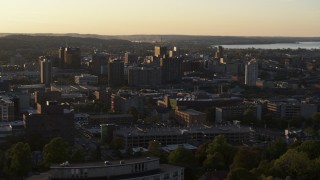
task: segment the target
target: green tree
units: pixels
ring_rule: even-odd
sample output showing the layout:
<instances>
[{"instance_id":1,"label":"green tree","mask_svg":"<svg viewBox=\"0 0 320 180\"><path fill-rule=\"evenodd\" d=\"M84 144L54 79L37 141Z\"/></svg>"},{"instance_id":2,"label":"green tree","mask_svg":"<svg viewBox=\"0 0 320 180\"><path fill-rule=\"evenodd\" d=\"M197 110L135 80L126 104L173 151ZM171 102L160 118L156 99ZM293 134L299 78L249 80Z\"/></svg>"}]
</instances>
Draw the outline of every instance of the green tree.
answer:
<instances>
[{"instance_id":1,"label":"green tree","mask_svg":"<svg viewBox=\"0 0 320 180\"><path fill-rule=\"evenodd\" d=\"M290 149L278 159L275 161L274 166L272 169L275 176L285 177L286 176L291 176L292 178L301 177L309 171L310 165L311 162L306 153L298 151L294 149Z\"/></svg>"},{"instance_id":2,"label":"green tree","mask_svg":"<svg viewBox=\"0 0 320 180\"><path fill-rule=\"evenodd\" d=\"M11 175L17 178L21 178L27 175L29 171L30 171L32 166L31 161L31 152L29 144L21 142L18 142L18 143L12 146L8 151L8 157L6 165L8 170Z\"/></svg>"},{"instance_id":3,"label":"green tree","mask_svg":"<svg viewBox=\"0 0 320 180\"><path fill-rule=\"evenodd\" d=\"M214 138L214 139L211 143L210 142L206 151L207 155L207 158L209 155L213 155L218 152L219 154L220 152L223 156L225 161L225 165L227 166L231 164L233 160L234 156L236 152L236 148L235 148L229 144L227 142L224 136L223 135L219 135Z\"/></svg>"},{"instance_id":4,"label":"green tree","mask_svg":"<svg viewBox=\"0 0 320 180\"><path fill-rule=\"evenodd\" d=\"M247 147L241 147L237 152L235 155L232 166L231 165L232 169L240 168L244 168L248 170L250 170L258 166L260 161L260 151L256 149ZM249 157L251 158L248 158Z\"/></svg>"},{"instance_id":5,"label":"green tree","mask_svg":"<svg viewBox=\"0 0 320 180\"><path fill-rule=\"evenodd\" d=\"M213 154L209 154L203 163L204 168L208 170L224 170L226 166L226 164L223 154L219 153L221 152L216 152Z\"/></svg>"},{"instance_id":6,"label":"green tree","mask_svg":"<svg viewBox=\"0 0 320 180\"><path fill-rule=\"evenodd\" d=\"M304 129L304 133L308 136L315 136L316 134L316 132L313 128L309 127Z\"/></svg>"},{"instance_id":7,"label":"green tree","mask_svg":"<svg viewBox=\"0 0 320 180\"><path fill-rule=\"evenodd\" d=\"M148 150L149 154L153 156L160 157L161 155L161 145L159 141L153 140L155 141L150 141L148 146Z\"/></svg>"},{"instance_id":8,"label":"green tree","mask_svg":"<svg viewBox=\"0 0 320 180\"><path fill-rule=\"evenodd\" d=\"M203 143L205 144L201 144L197 149L195 154L195 158L197 159L199 164L204 164L202 163L206 160L207 156L207 153L206 153L209 143Z\"/></svg>"},{"instance_id":9,"label":"green tree","mask_svg":"<svg viewBox=\"0 0 320 180\"><path fill-rule=\"evenodd\" d=\"M71 162L76 163L85 161L84 160L84 154L82 150L80 149L75 149L72 154L71 157Z\"/></svg>"},{"instance_id":10,"label":"green tree","mask_svg":"<svg viewBox=\"0 0 320 180\"><path fill-rule=\"evenodd\" d=\"M282 155L287 151L287 144L281 140L278 139L274 141L267 147L266 151L266 155L269 160L277 159L278 158Z\"/></svg>"},{"instance_id":11,"label":"green tree","mask_svg":"<svg viewBox=\"0 0 320 180\"><path fill-rule=\"evenodd\" d=\"M197 172L195 168L196 166L197 168L197 162L192 152L182 147L178 147L178 148L170 153L168 157L168 161L171 165L172 164L185 167L185 179L188 180L197 179L196 175L195 175Z\"/></svg>"},{"instance_id":12,"label":"green tree","mask_svg":"<svg viewBox=\"0 0 320 180\"><path fill-rule=\"evenodd\" d=\"M195 157L191 151L186 149L182 147L178 147L178 148L170 153L168 157L168 162L171 164L180 165L180 166L192 168L197 166L196 160Z\"/></svg>"},{"instance_id":13,"label":"green tree","mask_svg":"<svg viewBox=\"0 0 320 180\"><path fill-rule=\"evenodd\" d=\"M53 163L61 163L66 161L69 160L70 156L69 155L70 151L70 147L68 143L63 139L60 137L55 137L57 138L53 138L49 143L45 145L43 151L43 156L44 164L47 168L48 167Z\"/></svg>"},{"instance_id":14,"label":"green tree","mask_svg":"<svg viewBox=\"0 0 320 180\"><path fill-rule=\"evenodd\" d=\"M308 156L310 159L314 159L320 156L320 150L319 152L320 146L320 142L316 141L313 141L309 140L304 142L299 146L298 145L297 150L300 151L305 152Z\"/></svg>"},{"instance_id":15,"label":"green tree","mask_svg":"<svg viewBox=\"0 0 320 180\"><path fill-rule=\"evenodd\" d=\"M244 168L238 168L231 170L228 174L228 175L227 179L230 180L255 180L259 179L255 177L251 172Z\"/></svg>"}]
</instances>

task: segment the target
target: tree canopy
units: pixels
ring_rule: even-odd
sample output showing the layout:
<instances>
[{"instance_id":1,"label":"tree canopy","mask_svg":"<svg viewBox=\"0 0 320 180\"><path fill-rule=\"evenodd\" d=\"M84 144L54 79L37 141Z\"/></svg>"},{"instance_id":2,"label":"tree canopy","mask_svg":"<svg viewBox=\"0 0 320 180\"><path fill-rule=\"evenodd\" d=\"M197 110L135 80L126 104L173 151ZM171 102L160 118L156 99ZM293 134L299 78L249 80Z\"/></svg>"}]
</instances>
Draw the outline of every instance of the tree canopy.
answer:
<instances>
[{"instance_id":1,"label":"tree canopy","mask_svg":"<svg viewBox=\"0 0 320 180\"><path fill-rule=\"evenodd\" d=\"M69 160L70 156L69 157L70 149L69 144L63 139L61 137L57 137L57 138L52 139L49 143L44 146L43 153L43 158L45 166L50 166L50 164L55 163L61 163L65 161Z\"/></svg>"},{"instance_id":2,"label":"tree canopy","mask_svg":"<svg viewBox=\"0 0 320 180\"><path fill-rule=\"evenodd\" d=\"M7 161L7 168L9 172L13 176L17 177L21 177L26 176L31 169L32 165L31 164L31 152L29 144L21 142L18 142L18 143L12 146L8 151L8 156L9 154Z\"/></svg>"}]
</instances>

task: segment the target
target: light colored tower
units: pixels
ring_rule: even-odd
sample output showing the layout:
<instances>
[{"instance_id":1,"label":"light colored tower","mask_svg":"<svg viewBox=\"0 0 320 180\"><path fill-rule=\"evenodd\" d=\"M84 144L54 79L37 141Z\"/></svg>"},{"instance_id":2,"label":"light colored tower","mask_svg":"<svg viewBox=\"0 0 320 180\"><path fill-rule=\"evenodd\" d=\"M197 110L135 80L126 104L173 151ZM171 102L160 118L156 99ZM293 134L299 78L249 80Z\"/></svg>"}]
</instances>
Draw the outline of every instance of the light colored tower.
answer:
<instances>
[{"instance_id":1,"label":"light colored tower","mask_svg":"<svg viewBox=\"0 0 320 180\"><path fill-rule=\"evenodd\" d=\"M46 59L45 59L40 62L41 64L40 63L41 71L41 83L46 84L44 85L49 85L51 83L52 79L52 64L50 60Z\"/></svg>"},{"instance_id":2,"label":"light colored tower","mask_svg":"<svg viewBox=\"0 0 320 180\"><path fill-rule=\"evenodd\" d=\"M256 86L256 82L258 78L258 64L256 60L254 59L252 59L252 60L246 63L245 68L245 84L248 86Z\"/></svg>"}]
</instances>

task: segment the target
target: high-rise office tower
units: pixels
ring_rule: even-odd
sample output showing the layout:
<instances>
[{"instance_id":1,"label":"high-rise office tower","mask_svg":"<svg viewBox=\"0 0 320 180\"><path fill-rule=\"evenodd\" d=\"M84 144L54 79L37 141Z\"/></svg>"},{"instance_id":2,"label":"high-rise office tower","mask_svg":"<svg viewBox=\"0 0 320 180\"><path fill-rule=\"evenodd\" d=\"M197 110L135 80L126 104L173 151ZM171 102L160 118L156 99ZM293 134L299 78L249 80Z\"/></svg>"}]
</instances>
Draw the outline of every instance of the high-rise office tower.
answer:
<instances>
[{"instance_id":1,"label":"high-rise office tower","mask_svg":"<svg viewBox=\"0 0 320 180\"><path fill-rule=\"evenodd\" d=\"M64 56L64 62L65 68L80 68L81 66L81 52L80 48L68 47L66 49L65 47Z\"/></svg>"},{"instance_id":2,"label":"high-rise office tower","mask_svg":"<svg viewBox=\"0 0 320 180\"><path fill-rule=\"evenodd\" d=\"M42 83L46 85L49 85L51 83L52 79L52 64L50 60L46 59L45 59L40 62L40 64L41 82Z\"/></svg>"},{"instance_id":3,"label":"high-rise office tower","mask_svg":"<svg viewBox=\"0 0 320 180\"><path fill-rule=\"evenodd\" d=\"M163 83L175 83L181 81L182 77L182 58L161 58L160 61L160 66L161 72L162 78L161 76L162 82Z\"/></svg>"},{"instance_id":4,"label":"high-rise office tower","mask_svg":"<svg viewBox=\"0 0 320 180\"><path fill-rule=\"evenodd\" d=\"M120 60L110 60L108 64L108 80L109 86L119 86L123 85L124 81L124 62Z\"/></svg>"},{"instance_id":5,"label":"high-rise office tower","mask_svg":"<svg viewBox=\"0 0 320 180\"><path fill-rule=\"evenodd\" d=\"M154 51L154 56L162 58L167 54L167 47L157 46L155 46Z\"/></svg>"},{"instance_id":6,"label":"high-rise office tower","mask_svg":"<svg viewBox=\"0 0 320 180\"><path fill-rule=\"evenodd\" d=\"M126 53L125 54L124 60L125 64L129 64L130 65L139 63L138 62L138 56L135 54L133 54L128 52Z\"/></svg>"},{"instance_id":7,"label":"high-rise office tower","mask_svg":"<svg viewBox=\"0 0 320 180\"><path fill-rule=\"evenodd\" d=\"M63 68L64 62L65 51L65 47L60 47L59 50L58 54L59 54L58 66L61 68Z\"/></svg>"},{"instance_id":8,"label":"high-rise office tower","mask_svg":"<svg viewBox=\"0 0 320 180\"><path fill-rule=\"evenodd\" d=\"M256 82L258 78L258 64L256 60L254 59L252 59L252 60L246 63L245 68L245 84L249 86L256 86Z\"/></svg>"},{"instance_id":9,"label":"high-rise office tower","mask_svg":"<svg viewBox=\"0 0 320 180\"><path fill-rule=\"evenodd\" d=\"M218 46L217 49L216 53L215 54L215 58L219 59L224 58L223 46L222 48L222 46Z\"/></svg>"},{"instance_id":10,"label":"high-rise office tower","mask_svg":"<svg viewBox=\"0 0 320 180\"><path fill-rule=\"evenodd\" d=\"M107 73L107 67L109 59L109 55L108 54L96 51L93 55L92 58L92 64L91 66L92 70L92 74L99 76L108 74Z\"/></svg>"}]
</instances>

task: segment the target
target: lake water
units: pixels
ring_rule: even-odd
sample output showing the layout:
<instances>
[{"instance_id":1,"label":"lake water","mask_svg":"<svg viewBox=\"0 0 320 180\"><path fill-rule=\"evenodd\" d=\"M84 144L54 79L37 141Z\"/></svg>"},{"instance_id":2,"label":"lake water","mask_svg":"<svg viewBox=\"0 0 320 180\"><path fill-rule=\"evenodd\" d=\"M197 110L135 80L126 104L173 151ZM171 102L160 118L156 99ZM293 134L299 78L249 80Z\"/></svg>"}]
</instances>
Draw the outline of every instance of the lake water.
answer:
<instances>
[{"instance_id":1,"label":"lake water","mask_svg":"<svg viewBox=\"0 0 320 180\"><path fill-rule=\"evenodd\" d=\"M254 44L236 45L221 45L225 48L234 49L246 49L250 48L261 49L299 49L297 48L306 49L320 49L320 42L300 42L296 43L285 43L267 44Z\"/></svg>"}]
</instances>

